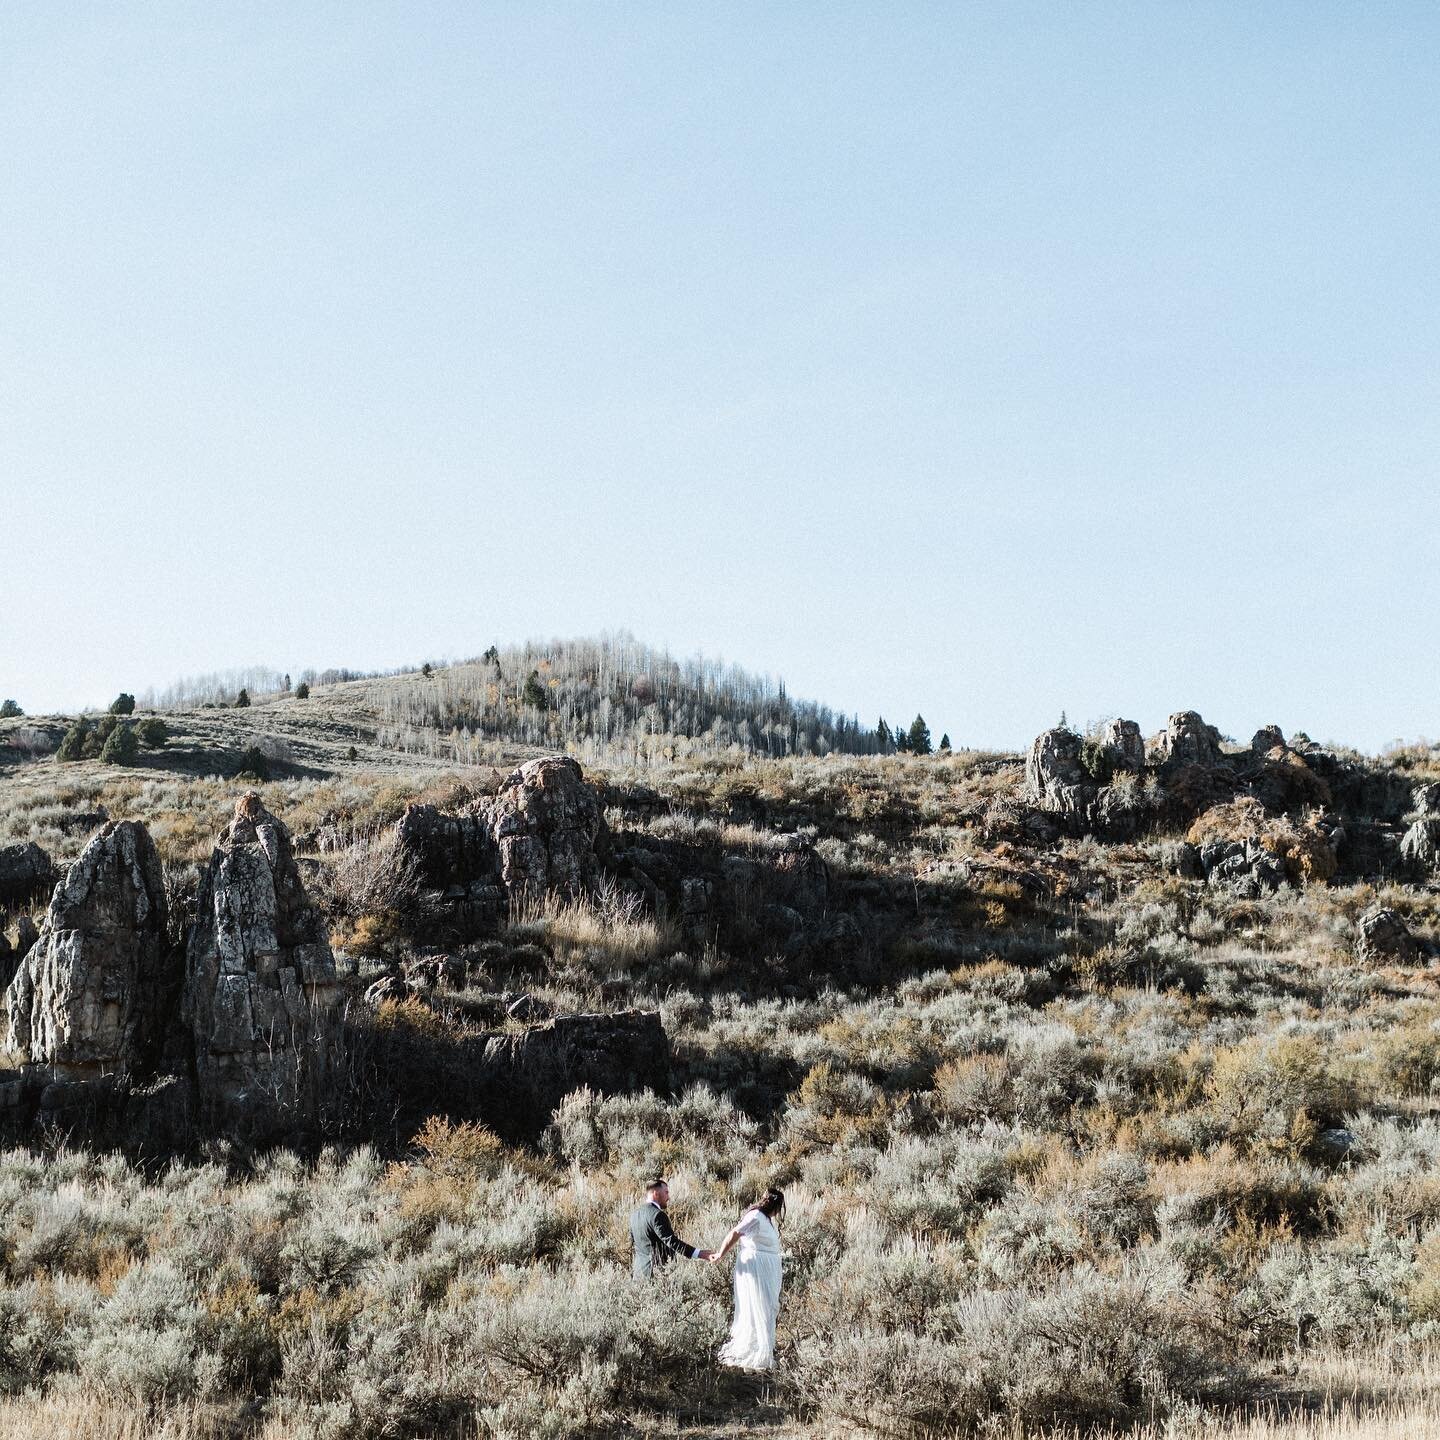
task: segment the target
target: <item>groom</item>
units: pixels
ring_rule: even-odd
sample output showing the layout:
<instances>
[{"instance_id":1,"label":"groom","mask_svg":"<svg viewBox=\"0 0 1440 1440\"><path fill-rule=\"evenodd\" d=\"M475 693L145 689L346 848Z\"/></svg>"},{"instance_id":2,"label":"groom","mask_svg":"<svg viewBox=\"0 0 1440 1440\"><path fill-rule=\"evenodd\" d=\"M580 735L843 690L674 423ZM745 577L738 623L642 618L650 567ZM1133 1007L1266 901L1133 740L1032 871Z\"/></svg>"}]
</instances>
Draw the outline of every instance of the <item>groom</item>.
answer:
<instances>
[{"instance_id":1,"label":"groom","mask_svg":"<svg viewBox=\"0 0 1440 1440\"><path fill-rule=\"evenodd\" d=\"M630 1228L634 1248L633 1273L636 1277L650 1278L674 1258L709 1260L713 1252L688 1245L675 1234L668 1215L669 1187L665 1179L657 1177L646 1184L646 1201L631 1213Z\"/></svg>"}]
</instances>

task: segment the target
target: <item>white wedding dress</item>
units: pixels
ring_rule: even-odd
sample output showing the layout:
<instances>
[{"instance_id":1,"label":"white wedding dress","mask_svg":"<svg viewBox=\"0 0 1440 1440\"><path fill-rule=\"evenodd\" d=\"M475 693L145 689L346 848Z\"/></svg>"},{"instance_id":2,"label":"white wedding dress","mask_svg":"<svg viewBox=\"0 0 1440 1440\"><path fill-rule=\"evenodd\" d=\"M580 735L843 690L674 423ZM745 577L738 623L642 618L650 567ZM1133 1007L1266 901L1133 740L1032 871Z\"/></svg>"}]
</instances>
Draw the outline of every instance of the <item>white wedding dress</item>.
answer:
<instances>
[{"instance_id":1,"label":"white wedding dress","mask_svg":"<svg viewBox=\"0 0 1440 1440\"><path fill-rule=\"evenodd\" d=\"M748 1369L773 1369L776 1321L782 1281L780 1236L777 1229L770 1219L757 1209L746 1213L738 1225L737 1259L734 1270L734 1317L729 1337L718 1354L721 1364Z\"/></svg>"}]
</instances>

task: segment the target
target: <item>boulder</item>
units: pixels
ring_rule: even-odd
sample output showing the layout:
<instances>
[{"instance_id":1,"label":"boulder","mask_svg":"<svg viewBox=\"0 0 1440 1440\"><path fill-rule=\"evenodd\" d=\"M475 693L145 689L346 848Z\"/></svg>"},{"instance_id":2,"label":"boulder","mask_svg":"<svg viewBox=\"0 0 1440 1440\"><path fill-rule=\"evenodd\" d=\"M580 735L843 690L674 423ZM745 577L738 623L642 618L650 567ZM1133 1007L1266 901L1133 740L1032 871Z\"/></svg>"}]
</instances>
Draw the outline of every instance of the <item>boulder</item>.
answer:
<instances>
[{"instance_id":1,"label":"boulder","mask_svg":"<svg viewBox=\"0 0 1440 1440\"><path fill-rule=\"evenodd\" d=\"M96 834L56 888L37 940L25 956L7 992L7 1046L24 1064L49 1067L61 1079L85 1079L119 1071L143 1071L154 1065L170 1028L181 978L178 960L167 940L168 911L160 860L147 829L136 821L109 822Z\"/></svg>"},{"instance_id":2,"label":"boulder","mask_svg":"<svg viewBox=\"0 0 1440 1440\"><path fill-rule=\"evenodd\" d=\"M1241 840L1211 840L1199 845L1199 862L1208 882L1218 886L1223 885L1240 898L1253 898L1275 892L1288 879L1283 862L1256 838Z\"/></svg>"},{"instance_id":3,"label":"boulder","mask_svg":"<svg viewBox=\"0 0 1440 1440\"><path fill-rule=\"evenodd\" d=\"M399 1002L411 998L418 992L399 974L390 973L380 977L367 988L364 994L365 1003L374 1008L387 1001Z\"/></svg>"},{"instance_id":4,"label":"boulder","mask_svg":"<svg viewBox=\"0 0 1440 1440\"><path fill-rule=\"evenodd\" d=\"M1178 770L1188 766L1213 767L1223 763L1218 729L1206 724L1196 711L1174 713L1169 717L1166 728L1153 742L1154 756L1158 763L1170 769Z\"/></svg>"},{"instance_id":5,"label":"boulder","mask_svg":"<svg viewBox=\"0 0 1440 1440\"><path fill-rule=\"evenodd\" d=\"M1358 921L1354 951L1357 961L1367 964L1395 963L1412 964L1419 959L1419 947L1404 920L1395 910L1384 907L1375 907L1363 914Z\"/></svg>"},{"instance_id":6,"label":"boulder","mask_svg":"<svg viewBox=\"0 0 1440 1440\"><path fill-rule=\"evenodd\" d=\"M1107 722L1102 731L1100 741L1110 755L1112 765L1116 771L1141 772L1145 764L1145 746L1138 723L1132 720L1116 718Z\"/></svg>"},{"instance_id":7,"label":"boulder","mask_svg":"<svg viewBox=\"0 0 1440 1440\"><path fill-rule=\"evenodd\" d=\"M436 954L410 957L402 963L402 973L408 985L413 987L464 989L466 981L466 966L463 957L447 954Z\"/></svg>"},{"instance_id":8,"label":"boulder","mask_svg":"<svg viewBox=\"0 0 1440 1440\"><path fill-rule=\"evenodd\" d=\"M1412 802L1414 812L1418 818L1433 818L1440 819L1440 783L1427 783L1416 787L1413 793Z\"/></svg>"},{"instance_id":9,"label":"boulder","mask_svg":"<svg viewBox=\"0 0 1440 1440\"><path fill-rule=\"evenodd\" d=\"M501 878L512 904L526 897L539 897L551 891L570 899L590 891L599 878L600 864L595 849L604 832L604 819L595 790L585 782L580 765L568 757L550 756L527 762L506 778L494 800L486 807L492 836L499 853Z\"/></svg>"},{"instance_id":10,"label":"boulder","mask_svg":"<svg viewBox=\"0 0 1440 1440\"><path fill-rule=\"evenodd\" d=\"M1440 868L1440 817L1423 814L1412 822L1400 842L1400 854L1403 865L1409 873L1417 878L1426 878Z\"/></svg>"},{"instance_id":11,"label":"boulder","mask_svg":"<svg viewBox=\"0 0 1440 1440\"><path fill-rule=\"evenodd\" d=\"M57 880L56 871L47 853L33 841L0 846L0 904L11 904L26 901L51 888Z\"/></svg>"},{"instance_id":12,"label":"boulder","mask_svg":"<svg viewBox=\"0 0 1440 1440\"><path fill-rule=\"evenodd\" d=\"M200 1103L223 1116L257 1115L269 1111L306 1115L314 1109L328 1069L338 1057L340 988L324 919L306 894L287 828L265 809L253 790L239 800L232 822L220 838L202 883L187 953L183 1014L192 1042Z\"/></svg>"}]
</instances>

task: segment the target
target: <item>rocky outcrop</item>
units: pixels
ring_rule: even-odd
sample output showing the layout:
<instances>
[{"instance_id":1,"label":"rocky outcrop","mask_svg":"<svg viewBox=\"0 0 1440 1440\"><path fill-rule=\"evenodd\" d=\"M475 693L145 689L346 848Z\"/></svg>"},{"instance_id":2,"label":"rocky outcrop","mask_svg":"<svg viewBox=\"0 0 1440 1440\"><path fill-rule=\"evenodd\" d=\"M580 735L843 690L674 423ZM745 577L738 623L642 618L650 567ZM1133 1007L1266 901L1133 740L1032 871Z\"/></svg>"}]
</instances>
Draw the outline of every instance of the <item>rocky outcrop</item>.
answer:
<instances>
[{"instance_id":1,"label":"rocky outcrop","mask_svg":"<svg viewBox=\"0 0 1440 1440\"><path fill-rule=\"evenodd\" d=\"M599 848L606 837L601 801L576 762L560 755L529 761L506 778L493 798L474 801L462 814L448 814L426 805L410 805L397 823L397 840L417 860L421 876L430 888L429 906L439 906L439 918L465 934L494 921L508 906L553 892L570 899L592 890L600 875Z\"/></svg>"},{"instance_id":2,"label":"rocky outcrop","mask_svg":"<svg viewBox=\"0 0 1440 1440\"><path fill-rule=\"evenodd\" d=\"M583 1086L607 1096L647 1089L664 1096L671 1083L671 1049L658 1012L628 1011L609 1014L582 1014L558 1017L514 1034L497 1035L487 1039L481 1062L484 1089L489 1093L484 1108L494 1128L508 1139L536 1139L565 1095Z\"/></svg>"},{"instance_id":3,"label":"rocky outcrop","mask_svg":"<svg viewBox=\"0 0 1440 1440\"><path fill-rule=\"evenodd\" d=\"M1195 854L1194 871L1185 866L1181 873L1197 873L1210 883L1228 888L1238 898L1253 898L1276 891L1288 878L1283 862L1256 837L1242 840L1211 839L1191 848Z\"/></svg>"},{"instance_id":4,"label":"rocky outcrop","mask_svg":"<svg viewBox=\"0 0 1440 1440\"><path fill-rule=\"evenodd\" d=\"M1361 916L1357 924L1355 955L1358 962L1370 965L1382 963L1413 964L1419 959L1419 947L1404 920L1395 910L1377 906Z\"/></svg>"},{"instance_id":5,"label":"rocky outcrop","mask_svg":"<svg viewBox=\"0 0 1440 1440\"><path fill-rule=\"evenodd\" d=\"M1135 773L1143 771L1145 763L1145 745L1138 723L1132 720L1118 718L1108 721L1101 732L1100 741L1106 752L1114 770Z\"/></svg>"},{"instance_id":6,"label":"rocky outcrop","mask_svg":"<svg viewBox=\"0 0 1440 1440\"><path fill-rule=\"evenodd\" d=\"M202 1104L223 1114L248 1115L279 1109L301 1116L314 1107L339 1048L338 1008L341 992L323 918L307 897L286 826L265 810L256 792L240 799L233 820L216 845L201 889L186 958L183 1016L193 1048L196 1079Z\"/></svg>"},{"instance_id":7,"label":"rocky outcrop","mask_svg":"<svg viewBox=\"0 0 1440 1440\"><path fill-rule=\"evenodd\" d=\"M1197 712L1186 711L1173 714L1169 717L1166 728L1153 742L1153 759L1162 766L1174 770L1189 766L1214 767L1223 763L1218 729L1206 724Z\"/></svg>"},{"instance_id":8,"label":"rocky outcrop","mask_svg":"<svg viewBox=\"0 0 1440 1440\"><path fill-rule=\"evenodd\" d=\"M1253 755L1261 757L1278 748L1284 749L1286 744L1283 732L1279 726L1269 725L1260 728L1253 735L1250 748Z\"/></svg>"},{"instance_id":9,"label":"rocky outcrop","mask_svg":"<svg viewBox=\"0 0 1440 1440\"><path fill-rule=\"evenodd\" d=\"M599 877L600 865L595 848L604 831L603 816L595 790L585 782L580 765L568 757L550 756L525 763L506 779L488 808L491 833L499 853L501 879L511 902L552 892L573 898L591 889Z\"/></svg>"},{"instance_id":10,"label":"rocky outcrop","mask_svg":"<svg viewBox=\"0 0 1440 1440\"><path fill-rule=\"evenodd\" d=\"M33 841L0 846L0 904L11 904L27 901L51 888L57 880L55 868L46 852Z\"/></svg>"},{"instance_id":11,"label":"rocky outcrop","mask_svg":"<svg viewBox=\"0 0 1440 1440\"><path fill-rule=\"evenodd\" d=\"M472 814L448 815L429 805L414 804L407 807L396 826L396 835L400 844L417 859L421 876L430 885L443 889L499 875L499 853L485 816Z\"/></svg>"},{"instance_id":12,"label":"rocky outcrop","mask_svg":"<svg viewBox=\"0 0 1440 1440\"><path fill-rule=\"evenodd\" d=\"M78 1079L153 1066L172 1020L181 975L167 941L167 905L160 860L146 828L135 821L108 823L91 841L56 888L38 938L25 957L7 991L7 1047L26 1065L49 1067L58 1076Z\"/></svg>"},{"instance_id":13,"label":"rocky outcrop","mask_svg":"<svg viewBox=\"0 0 1440 1440\"><path fill-rule=\"evenodd\" d=\"M1056 727L1041 733L1033 742L1026 761L1024 789L1025 797L1044 811L1072 820L1083 820L1088 816L1099 791L1082 764L1082 737L1067 729Z\"/></svg>"}]
</instances>

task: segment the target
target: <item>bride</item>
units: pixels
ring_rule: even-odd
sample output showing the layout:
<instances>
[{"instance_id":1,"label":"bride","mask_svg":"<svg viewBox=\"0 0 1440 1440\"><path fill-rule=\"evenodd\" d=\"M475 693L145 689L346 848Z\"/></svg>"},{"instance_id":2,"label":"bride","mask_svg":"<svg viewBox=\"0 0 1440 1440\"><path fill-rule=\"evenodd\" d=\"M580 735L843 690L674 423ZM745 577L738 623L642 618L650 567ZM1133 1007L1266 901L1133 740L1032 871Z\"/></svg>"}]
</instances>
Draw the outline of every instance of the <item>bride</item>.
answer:
<instances>
[{"instance_id":1,"label":"bride","mask_svg":"<svg viewBox=\"0 0 1440 1440\"><path fill-rule=\"evenodd\" d=\"M776 1318L782 1282L780 1241L778 1225L786 1210L783 1192L772 1187L745 1213L710 1260L717 1264L738 1244L738 1256L734 1271L734 1316L729 1337L719 1352L720 1363L738 1368L767 1370L773 1368Z\"/></svg>"}]
</instances>

